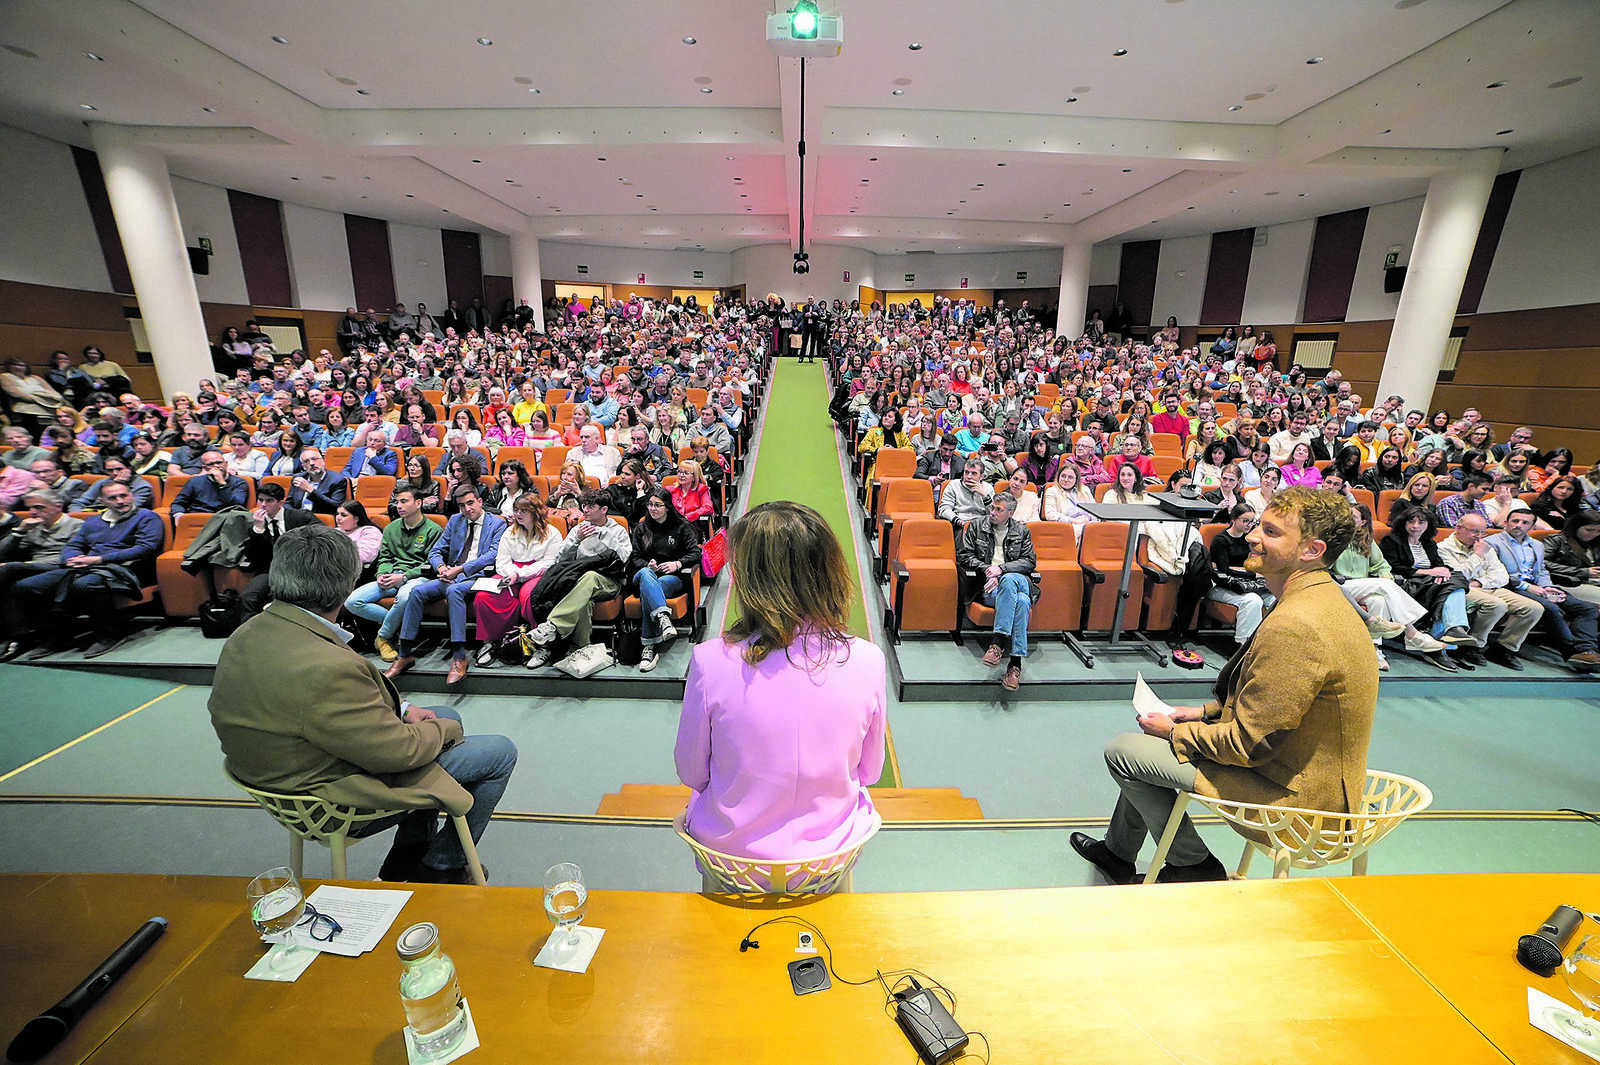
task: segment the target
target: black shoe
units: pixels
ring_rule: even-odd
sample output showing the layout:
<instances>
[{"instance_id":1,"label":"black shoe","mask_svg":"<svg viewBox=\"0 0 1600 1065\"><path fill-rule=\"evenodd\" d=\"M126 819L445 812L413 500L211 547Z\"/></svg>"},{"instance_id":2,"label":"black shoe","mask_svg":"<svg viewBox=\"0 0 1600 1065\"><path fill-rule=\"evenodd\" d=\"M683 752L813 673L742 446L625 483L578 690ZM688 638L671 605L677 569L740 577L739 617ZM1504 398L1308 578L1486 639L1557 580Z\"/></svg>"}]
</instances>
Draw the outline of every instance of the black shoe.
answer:
<instances>
[{"instance_id":1,"label":"black shoe","mask_svg":"<svg viewBox=\"0 0 1600 1065\"><path fill-rule=\"evenodd\" d=\"M0 644L0 663L11 661L21 656L27 647L21 640L11 640Z\"/></svg>"},{"instance_id":2,"label":"black shoe","mask_svg":"<svg viewBox=\"0 0 1600 1065\"><path fill-rule=\"evenodd\" d=\"M1424 662L1448 673L1459 673L1459 666L1443 651L1433 653L1423 654L1421 657Z\"/></svg>"},{"instance_id":3,"label":"black shoe","mask_svg":"<svg viewBox=\"0 0 1600 1065\"><path fill-rule=\"evenodd\" d=\"M414 868L408 882L419 883L470 885L474 882L466 866L450 869L440 870L421 863ZM489 880L487 866L482 866L485 881Z\"/></svg>"},{"instance_id":4,"label":"black shoe","mask_svg":"<svg viewBox=\"0 0 1600 1065\"><path fill-rule=\"evenodd\" d=\"M24 661L36 661L67 650L71 645L65 640L53 640L46 642L35 648L25 656Z\"/></svg>"},{"instance_id":5,"label":"black shoe","mask_svg":"<svg viewBox=\"0 0 1600 1065\"><path fill-rule=\"evenodd\" d=\"M1468 668L1484 666L1488 665L1488 660L1482 650L1476 647L1458 646L1453 651L1459 665Z\"/></svg>"},{"instance_id":6,"label":"black shoe","mask_svg":"<svg viewBox=\"0 0 1600 1065\"><path fill-rule=\"evenodd\" d=\"M1192 865L1178 866L1168 864L1163 867L1157 877L1157 883L1185 883L1228 880L1227 870L1214 855L1208 854L1205 860Z\"/></svg>"},{"instance_id":7,"label":"black shoe","mask_svg":"<svg viewBox=\"0 0 1600 1065\"><path fill-rule=\"evenodd\" d=\"M1119 858L1110 852L1103 840L1099 840L1080 832L1072 832L1068 840L1075 852L1102 872L1113 884L1126 885L1135 882L1137 874L1134 864Z\"/></svg>"},{"instance_id":8,"label":"black shoe","mask_svg":"<svg viewBox=\"0 0 1600 1065\"><path fill-rule=\"evenodd\" d=\"M1491 647L1488 653L1488 660L1511 670L1519 672L1524 671L1524 666L1518 653L1495 643Z\"/></svg>"},{"instance_id":9,"label":"black shoe","mask_svg":"<svg viewBox=\"0 0 1600 1065\"><path fill-rule=\"evenodd\" d=\"M91 646L84 651L83 657L89 659L99 657L118 647L123 641L123 637L113 636L101 636Z\"/></svg>"},{"instance_id":10,"label":"black shoe","mask_svg":"<svg viewBox=\"0 0 1600 1065\"><path fill-rule=\"evenodd\" d=\"M1440 653L1441 657L1449 658L1459 671L1473 672L1478 667L1474 662L1469 660L1466 656L1460 653L1458 648L1458 653L1453 657L1443 652Z\"/></svg>"}]
</instances>

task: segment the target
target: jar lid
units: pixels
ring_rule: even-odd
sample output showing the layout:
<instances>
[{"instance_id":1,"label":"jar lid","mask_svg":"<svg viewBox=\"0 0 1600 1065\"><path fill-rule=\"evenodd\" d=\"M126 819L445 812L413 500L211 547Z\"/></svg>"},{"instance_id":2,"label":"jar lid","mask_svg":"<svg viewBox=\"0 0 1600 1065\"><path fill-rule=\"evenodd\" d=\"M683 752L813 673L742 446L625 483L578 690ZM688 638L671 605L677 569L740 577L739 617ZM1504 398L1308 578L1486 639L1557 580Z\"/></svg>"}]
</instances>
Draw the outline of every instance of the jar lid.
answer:
<instances>
[{"instance_id":1,"label":"jar lid","mask_svg":"<svg viewBox=\"0 0 1600 1065\"><path fill-rule=\"evenodd\" d=\"M400 959L404 961L414 960L434 950L438 946L439 931L436 925L430 922L423 922L412 925L401 933L397 941L397 952Z\"/></svg>"}]
</instances>

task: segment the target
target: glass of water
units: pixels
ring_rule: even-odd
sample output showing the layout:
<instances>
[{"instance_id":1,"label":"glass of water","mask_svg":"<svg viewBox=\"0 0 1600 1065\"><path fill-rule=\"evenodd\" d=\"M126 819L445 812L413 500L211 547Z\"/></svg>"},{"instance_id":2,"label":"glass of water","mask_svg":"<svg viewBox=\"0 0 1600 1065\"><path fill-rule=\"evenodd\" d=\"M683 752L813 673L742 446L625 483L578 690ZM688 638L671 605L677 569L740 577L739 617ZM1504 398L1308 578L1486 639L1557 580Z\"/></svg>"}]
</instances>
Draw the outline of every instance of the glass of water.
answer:
<instances>
[{"instance_id":1,"label":"glass of water","mask_svg":"<svg viewBox=\"0 0 1600 1065\"><path fill-rule=\"evenodd\" d=\"M275 867L255 877L246 888L252 922L264 937L289 931L300 921L305 912L306 904L302 889L292 870L287 867Z\"/></svg>"},{"instance_id":2,"label":"glass of water","mask_svg":"<svg viewBox=\"0 0 1600 1065\"><path fill-rule=\"evenodd\" d=\"M565 950L575 949L580 941L576 926L584 919L587 907L587 892L579 865L568 862L550 866L544 877L544 903L547 916L556 926L556 934L561 936L556 945Z\"/></svg>"},{"instance_id":3,"label":"glass of water","mask_svg":"<svg viewBox=\"0 0 1600 1065\"><path fill-rule=\"evenodd\" d=\"M1569 1038L1590 1053L1600 1052L1600 1023L1594 1016L1600 1009L1600 935L1592 935L1583 939L1564 961L1563 972L1567 985L1581 1004L1586 1016L1577 1018L1562 1014L1556 1018L1558 1024Z\"/></svg>"}]
</instances>

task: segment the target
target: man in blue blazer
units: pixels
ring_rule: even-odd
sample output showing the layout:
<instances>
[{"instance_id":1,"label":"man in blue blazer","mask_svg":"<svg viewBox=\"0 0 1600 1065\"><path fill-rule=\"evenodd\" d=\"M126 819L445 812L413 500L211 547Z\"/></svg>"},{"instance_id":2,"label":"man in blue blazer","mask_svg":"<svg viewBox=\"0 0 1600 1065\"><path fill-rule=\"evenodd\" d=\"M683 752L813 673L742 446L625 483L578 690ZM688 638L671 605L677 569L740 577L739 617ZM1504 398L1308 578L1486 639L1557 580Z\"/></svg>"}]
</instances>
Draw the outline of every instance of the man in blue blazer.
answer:
<instances>
[{"instance_id":1,"label":"man in blue blazer","mask_svg":"<svg viewBox=\"0 0 1600 1065\"><path fill-rule=\"evenodd\" d=\"M399 631L399 656L384 673L393 681L414 664L415 643L426 606L443 598L448 599L452 659L446 683L457 685L468 672L466 629L467 607L476 579L493 571L499 543L507 525L503 519L485 512L479 489L463 482L452 493L459 512L450 518L443 534L435 543L428 556L436 578L418 584L406 601Z\"/></svg>"},{"instance_id":2,"label":"man in blue blazer","mask_svg":"<svg viewBox=\"0 0 1600 1065\"><path fill-rule=\"evenodd\" d=\"M364 447L357 447L352 453L349 462L343 471L346 476L354 478L369 474L396 476L399 465L399 453L388 447L388 438L384 432L374 431L367 434Z\"/></svg>"},{"instance_id":3,"label":"man in blue blazer","mask_svg":"<svg viewBox=\"0 0 1600 1065\"><path fill-rule=\"evenodd\" d=\"M320 449L308 447L302 451L302 471L292 479L288 505L293 510L308 509L317 514L334 514L339 506L351 498L352 488L350 477L327 469L324 456Z\"/></svg>"},{"instance_id":4,"label":"man in blue blazer","mask_svg":"<svg viewBox=\"0 0 1600 1065\"><path fill-rule=\"evenodd\" d=\"M1487 543L1498 555L1505 567L1509 580L1507 587L1518 595L1533 599L1544 607L1543 620L1547 623L1569 668L1576 672L1596 672L1600 667L1600 607L1571 595L1555 585L1546 565L1544 545L1530 534L1536 519L1531 510L1520 504L1503 518L1505 532L1488 538ZM1481 515L1462 515L1462 522L1481 521Z\"/></svg>"}]
</instances>

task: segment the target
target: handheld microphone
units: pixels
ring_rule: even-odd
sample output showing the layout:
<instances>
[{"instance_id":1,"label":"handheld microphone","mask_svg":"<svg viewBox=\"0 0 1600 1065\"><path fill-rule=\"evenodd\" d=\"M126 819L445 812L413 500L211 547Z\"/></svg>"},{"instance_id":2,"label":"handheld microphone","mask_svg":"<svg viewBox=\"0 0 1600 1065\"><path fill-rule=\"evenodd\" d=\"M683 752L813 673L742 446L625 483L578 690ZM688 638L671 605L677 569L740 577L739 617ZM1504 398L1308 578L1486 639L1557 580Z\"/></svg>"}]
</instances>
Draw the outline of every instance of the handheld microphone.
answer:
<instances>
[{"instance_id":1,"label":"handheld microphone","mask_svg":"<svg viewBox=\"0 0 1600 1065\"><path fill-rule=\"evenodd\" d=\"M87 1011L97 1002L116 980L132 966L166 930L169 921L163 917L155 917L144 924L85 979L54 1006L26 1024L10 1044L6 1052L8 1060L19 1063L30 1063L38 1060L57 1046Z\"/></svg>"},{"instance_id":2,"label":"handheld microphone","mask_svg":"<svg viewBox=\"0 0 1600 1065\"><path fill-rule=\"evenodd\" d=\"M1584 914L1571 906L1560 905L1535 932L1521 937L1517 947L1517 959L1526 968L1542 977L1549 977L1563 964L1565 950L1583 922Z\"/></svg>"}]
</instances>

